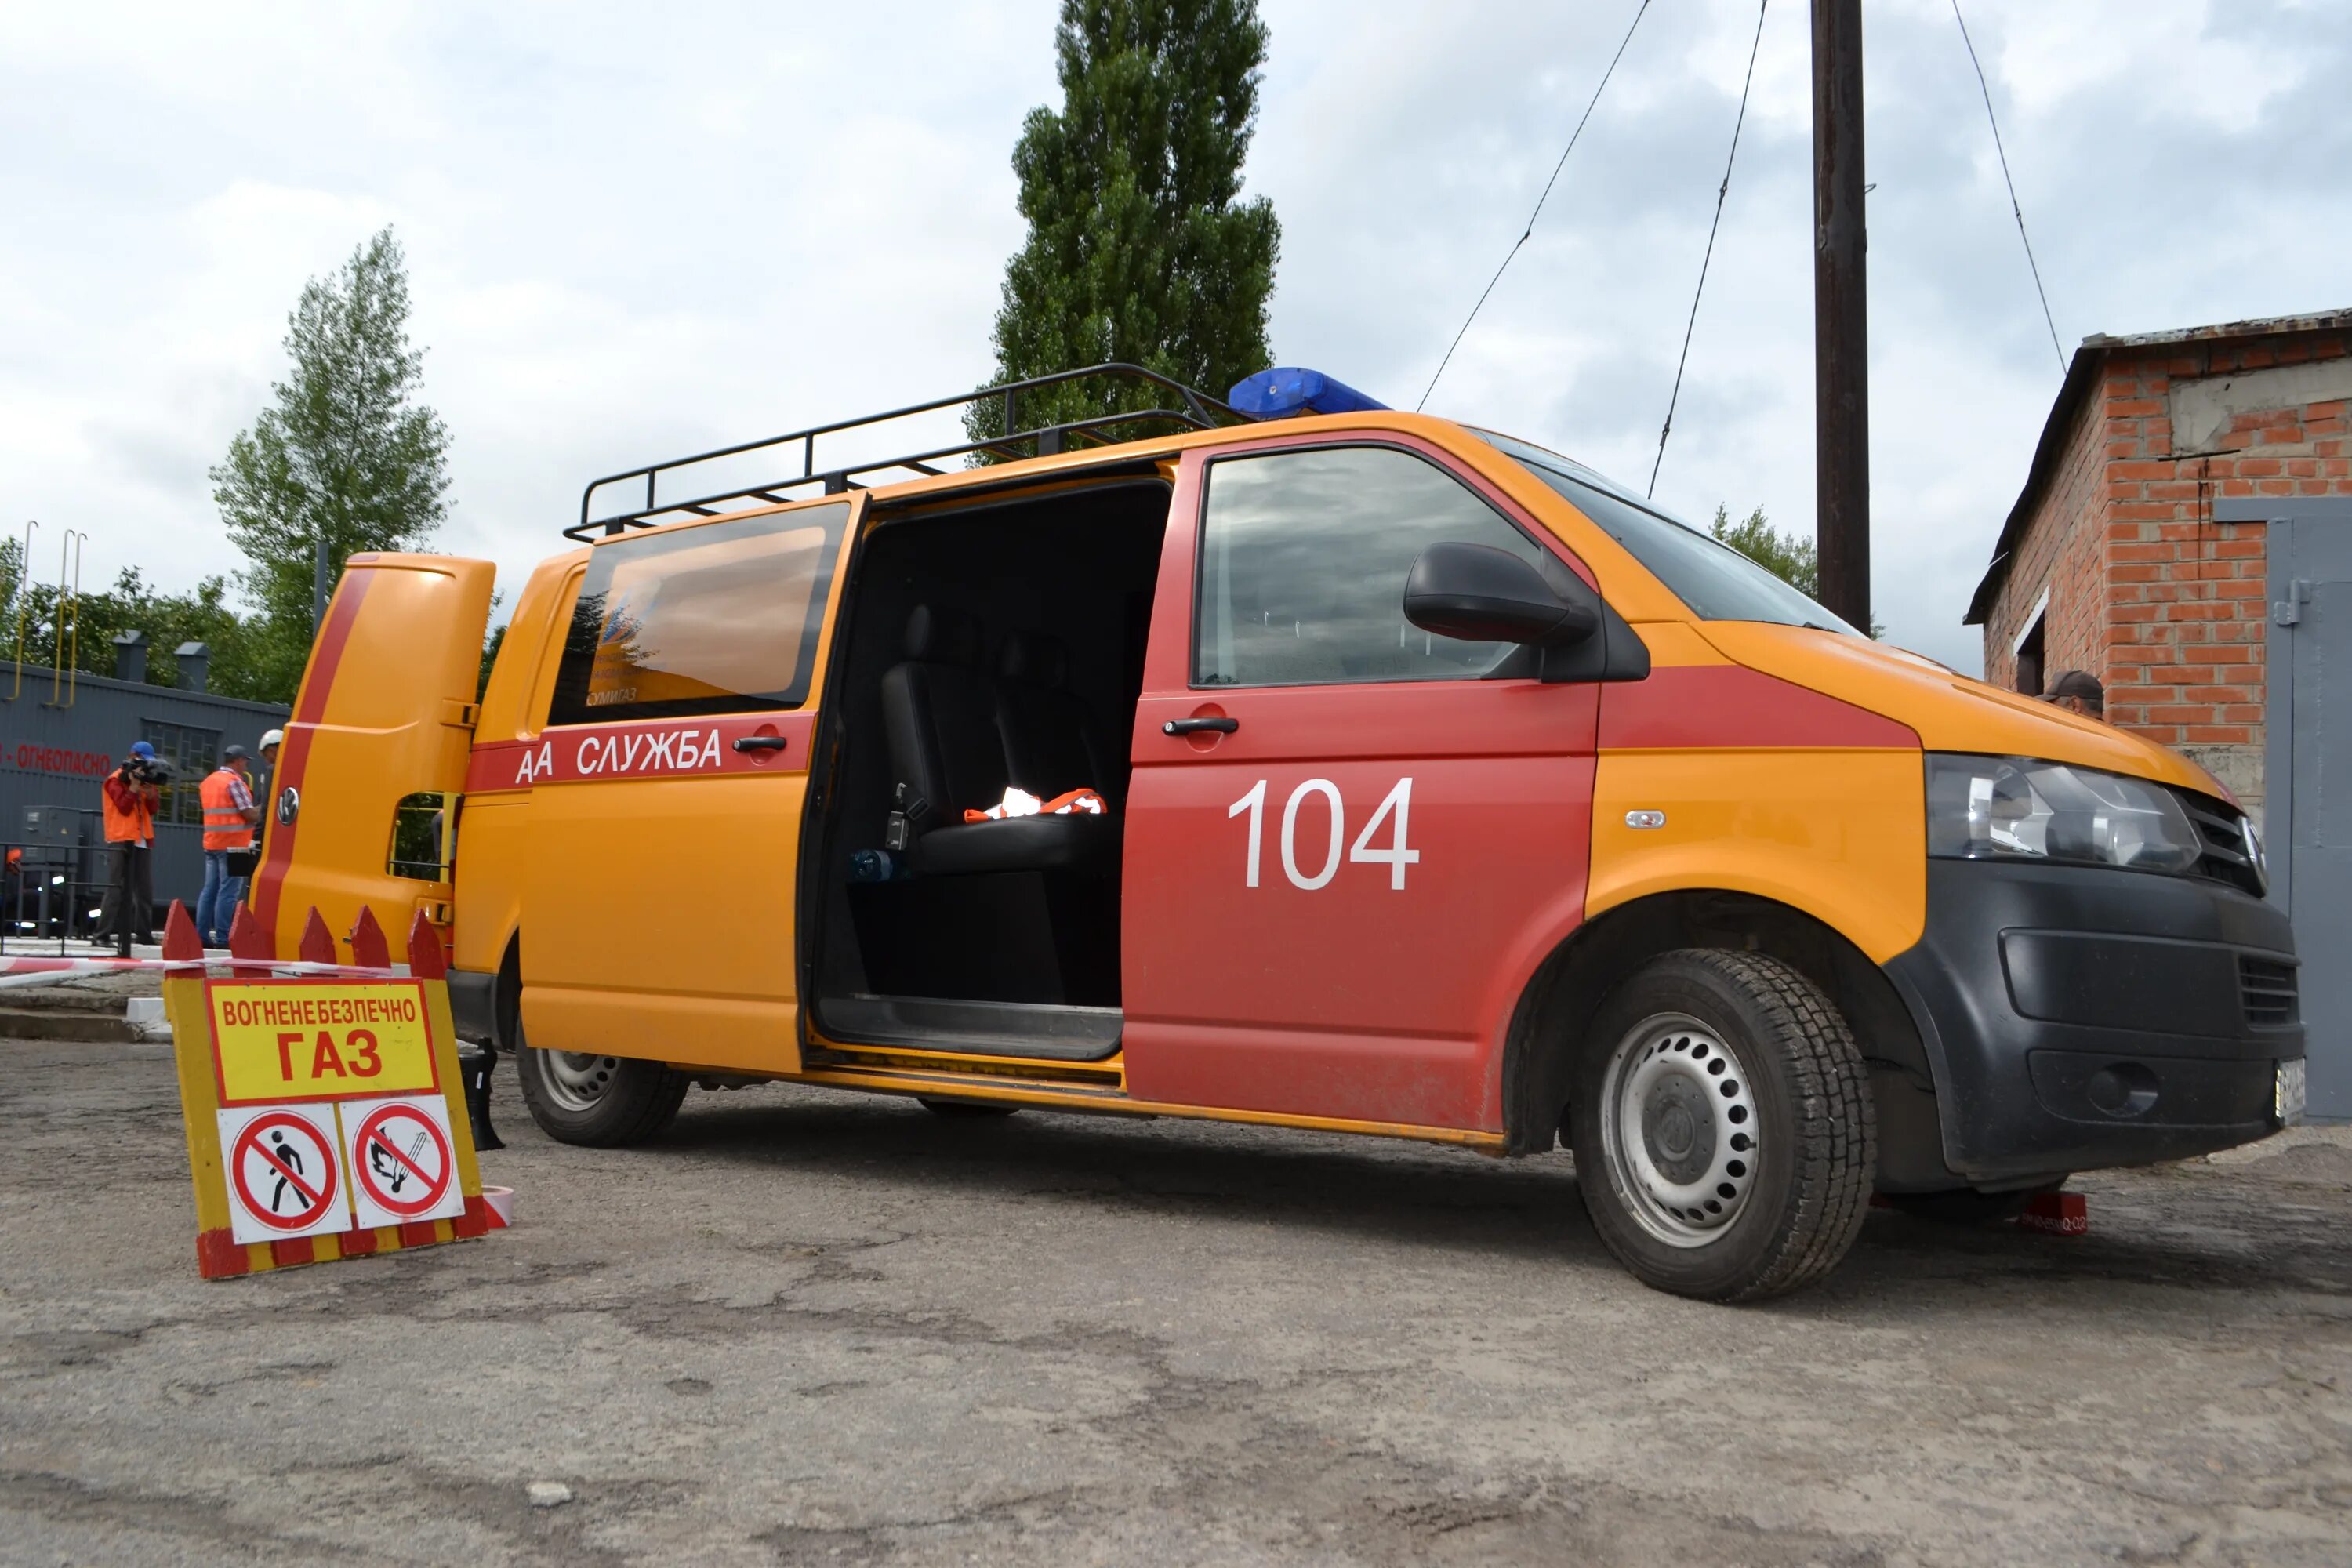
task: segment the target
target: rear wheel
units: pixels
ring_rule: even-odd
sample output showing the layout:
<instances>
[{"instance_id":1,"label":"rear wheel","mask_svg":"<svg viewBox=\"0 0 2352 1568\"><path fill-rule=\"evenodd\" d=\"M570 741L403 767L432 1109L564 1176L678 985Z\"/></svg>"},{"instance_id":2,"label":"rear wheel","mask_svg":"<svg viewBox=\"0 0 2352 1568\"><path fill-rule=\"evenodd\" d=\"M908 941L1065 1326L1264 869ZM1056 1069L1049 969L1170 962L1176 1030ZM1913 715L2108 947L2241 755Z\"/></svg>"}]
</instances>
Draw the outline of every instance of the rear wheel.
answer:
<instances>
[{"instance_id":1,"label":"rear wheel","mask_svg":"<svg viewBox=\"0 0 2352 1568\"><path fill-rule=\"evenodd\" d=\"M523 1042L515 1056L518 1078L527 1107L541 1130L560 1142L585 1146L612 1147L637 1143L659 1132L676 1116L689 1080L657 1062L593 1054L536 1049Z\"/></svg>"},{"instance_id":2,"label":"rear wheel","mask_svg":"<svg viewBox=\"0 0 2352 1568\"><path fill-rule=\"evenodd\" d=\"M1664 954L1643 966L1612 996L1596 1021L1570 1106L1570 1123L1581 1194L1601 1237L1636 1277L1656 1289L1701 1300L1744 1302L1785 1294L1824 1277L1847 1252L1864 1218L1875 1163L1874 1111L1862 1058L1845 1021L1824 995L1790 964L1759 953L1690 950Z\"/></svg>"}]
</instances>

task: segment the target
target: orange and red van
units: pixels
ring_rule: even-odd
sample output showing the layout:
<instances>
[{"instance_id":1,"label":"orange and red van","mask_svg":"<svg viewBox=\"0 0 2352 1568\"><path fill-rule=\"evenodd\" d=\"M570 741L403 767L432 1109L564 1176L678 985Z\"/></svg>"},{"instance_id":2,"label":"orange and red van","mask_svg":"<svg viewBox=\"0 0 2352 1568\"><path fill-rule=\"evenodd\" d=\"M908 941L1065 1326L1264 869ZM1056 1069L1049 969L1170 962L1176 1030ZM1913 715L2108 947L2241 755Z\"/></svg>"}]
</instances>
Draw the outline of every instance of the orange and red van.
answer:
<instances>
[{"instance_id":1,"label":"orange and red van","mask_svg":"<svg viewBox=\"0 0 2352 1568\"><path fill-rule=\"evenodd\" d=\"M979 394L995 437L834 468L819 458L886 426L856 420L613 475L590 486L572 541L523 583L486 682L478 663L494 578L488 563L425 555L355 556L335 594L286 735L253 910L289 957L307 910L445 925L461 1032L514 1058L530 1112L556 1139L614 1145L654 1135L691 1087L782 1079L912 1097L943 1115L1055 1110L1198 1117L1436 1141L1506 1156L1570 1146L1595 1226L1642 1280L1702 1299L1759 1299L1820 1278L1848 1248L1873 1193L1930 1213L1999 1215L2080 1169L2175 1158L2255 1140L2301 1111L2295 948L2248 819L2210 775L2166 749L1874 642L1738 553L1575 461L1505 436L1387 408L1312 372L1271 371L1223 401L1116 365ZM1023 399L1082 377L1123 377L1165 406L1043 428L1020 426ZM696 493L695 474L765 461L789 477ZM1103 810L1018 812L1081 790ZM953 414L953 397L877 419Z\"/></svg>"}]
</instances>

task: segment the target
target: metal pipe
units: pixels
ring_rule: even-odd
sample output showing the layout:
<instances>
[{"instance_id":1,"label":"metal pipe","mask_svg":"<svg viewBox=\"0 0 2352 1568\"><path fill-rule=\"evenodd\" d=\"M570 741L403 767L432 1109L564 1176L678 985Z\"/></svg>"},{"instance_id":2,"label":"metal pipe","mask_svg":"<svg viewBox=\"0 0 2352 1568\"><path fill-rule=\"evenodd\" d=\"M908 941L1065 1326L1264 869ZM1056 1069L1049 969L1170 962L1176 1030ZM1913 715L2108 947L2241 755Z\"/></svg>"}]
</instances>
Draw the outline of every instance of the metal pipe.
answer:
<instances>
[{"instance_id":1,"label":"metal pipe","mask_svg":"<svg viewBox=\"0 0 2352 1568\"><path fill-rule=\"evenodd\" d=\"M73 531L68 529L61 539L59 591L56 610L56 648L53 663L53 691L51 706L58 706L63 689L63 666L65 644L65 603L67 593L67 569L68 550Z\"/></svg>"},{"instance_id":2,"label":"metal pipe","mask_svg":"<svg viewBox=\"0 0 2352 1568\"><path fill-rule=\"evenodd\" d=\"M66 705L69 709L75 702L78 687L79 578L88 535L86 531L69 531L68 536L73 542L72 629L68 653L67 695Z\"/></svg>"},{"instance_id":3,"label":"metal pipe","mask_svg":"<svg viewBox=\"0 0 2352 1568\"><path fill-rule=\"evenodd\" d=\"M314 546L313 637L314 641L322 633L329 591L330 560L329 543L322 523Z\"/></svg>"},{"instance_id":4,"label":"metal pipe","mask_svg":"<svg viewBox=\"0 0 2352 1568\"><path fill-rule=\"evenodd\" d=\"M16 636L16 678L11 698L13 703L21 694L25 633L29 603L29 553L33 532L39 525L36 520L27 520L25 542L20 558L17 582L12 586L20 605Z\"/></svg>"}]
</instances>

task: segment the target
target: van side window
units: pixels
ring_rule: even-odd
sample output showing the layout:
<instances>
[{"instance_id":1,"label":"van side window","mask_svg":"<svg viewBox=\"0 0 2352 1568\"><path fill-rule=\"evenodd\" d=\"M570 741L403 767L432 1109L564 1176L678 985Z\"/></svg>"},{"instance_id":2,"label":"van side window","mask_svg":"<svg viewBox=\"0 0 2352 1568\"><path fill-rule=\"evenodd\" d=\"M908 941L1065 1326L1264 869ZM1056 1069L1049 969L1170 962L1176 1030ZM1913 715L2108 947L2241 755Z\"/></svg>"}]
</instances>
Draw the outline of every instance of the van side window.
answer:
<instances>
[{"instance_id":1,"label":"van side window","mask_svg":"<svg viewBox=\"0 0 2352 1568\"><path fill-rule=\"evenodd\" d=\"M458 795L436 793L415 793L403 797L395 806L391 841L385 870L387 876L430 881L447 881L454 860L454 828Z\"/></svg>"},{"instance_id":2,"label":"van side window","mask_svg":"<svg viewBox=\"0 0 2352 1568\"><path fill-rule=\"evenodd\" d=\"M1195 604L1193 685L1249 686L1476 679L1513 651L1509 645L1457 641L1427 634L1406 622L1401 605L1406 576L1422 552L1433 542L1458 542L1496 546L1535 563L1542 550L1474 491L1433 463L1394 447L1347 447L1293 450L1216 461L1208 469Z\"/></svg>"},{"instance_id":3,"label":"van side window","mask_svg":"<svg viewBox=\"0 0 2352 1568\"><path fill-rule=\"evenodd\" d=\"M568 628L548 723L567 724L791 709L804 703L848 506L840 503L619 539L593 549Z\"/></svg>"}]
</instances>

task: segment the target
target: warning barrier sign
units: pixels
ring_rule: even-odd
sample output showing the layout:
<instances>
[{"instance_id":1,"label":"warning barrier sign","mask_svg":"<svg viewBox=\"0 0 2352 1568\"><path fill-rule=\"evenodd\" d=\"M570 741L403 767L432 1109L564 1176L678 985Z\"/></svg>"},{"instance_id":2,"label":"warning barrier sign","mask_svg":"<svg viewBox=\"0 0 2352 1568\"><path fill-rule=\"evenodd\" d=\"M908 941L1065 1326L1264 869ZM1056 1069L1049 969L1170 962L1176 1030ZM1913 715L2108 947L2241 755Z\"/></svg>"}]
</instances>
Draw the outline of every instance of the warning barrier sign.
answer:
<instances>
[{"instance_id":1,"label":"warning barrier sign","mask_svg":"<svg viewBox=\"0 0 2352 1568\"><path fill-rule=\"evenodd\" d=\"M352 1223L341 1171L333 1107L280 1106L249 1110L225 1110L216 1113L228 1180L232 1234L237 1242L261 1242L345 1231Z\"/></svg>"},{"instance_id":2,"label":"warning barrier sign","mask_svg":"<svg viewBox=\"0 0 2352 1568\"><path fill-rule=\"evenodd\" d=\"M460 1082L440 939L420 911L410 929L408 973L393 970L373 913L364 910L349 940L362 963L337 965L332 939L313 910L303 951L319 950L303 974L285 975L268 952L238 952L228 973L213 973L184 907L174 902L165 927L163 991L171 1022L196 1200L199 1272L218 1278L479 1237L489 1227L468 1121L449 1106Z\"/></svg>"},{"instance_id":3,"label":"warning barrier sign","mask_svg":"<svg viewBox=\"0 0 2352 1568\"><path fill-rule=\"evenodd\" d=\"M390 1226L462 1214L465 1201L453 1178L456 1162L446 1101L435 1097L342 1103L339 1108L347 1140L343 1152L352 1175L352 1189L354 1205L362 1225Z\"/></svg>"}]
</instances>

